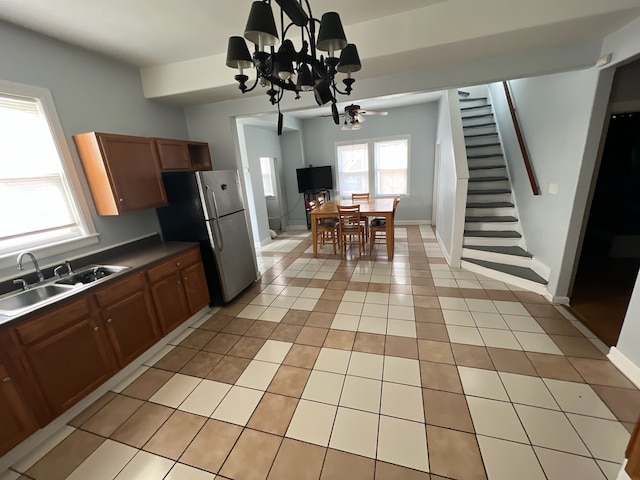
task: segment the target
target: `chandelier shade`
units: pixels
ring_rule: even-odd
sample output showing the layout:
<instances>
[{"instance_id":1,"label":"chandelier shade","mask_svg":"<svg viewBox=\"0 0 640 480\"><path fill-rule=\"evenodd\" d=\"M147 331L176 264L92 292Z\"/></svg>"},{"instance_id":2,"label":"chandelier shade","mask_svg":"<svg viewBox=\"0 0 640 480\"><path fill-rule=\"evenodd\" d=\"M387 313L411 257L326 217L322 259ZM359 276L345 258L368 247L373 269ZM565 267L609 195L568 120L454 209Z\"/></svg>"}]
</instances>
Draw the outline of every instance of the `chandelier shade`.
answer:
<instances>
[{"instance_id":1,"label":"chandelier shade","mask_svg":"<svg viewBox=\"0 0 640 480\"><path fill-rule=\"evenodd\" d=\"M309 0L261 0L252 3L243 38L235 35L229 39L227 52L226 65L239 71L234 78L238 81L239 89L244 93L250 92L259 85L264 88L272 105L277 105L280 113L280 103L286 91L293 92L297 100L302 92L313 91L317 105L332 104L332 112L336 111L336 94L349 95L355 80L350 76L354 72L360 71L362 67L355 44L348 43L340 17L337 12L325 12L319 20L313 17ZM280 8L279 25L275 22L271 3L277 3ZM250 77L243 71L252 67L255 71L255 80L251 86L247 86ZM346 74L342 81L344 85L343 90L337 85L337 74ZM296 38L297 46L286 35L291 31ZM245 39L254 44L254 48L248 48ZM337 114L334 121L339 124ZM319 51L328 53L320 56Z\"/></svg>"},{"instance_id":2,"label":"chandelier shade","mask_svg":"<svg viewBox=\"0 0 640 480\"><path fill-rule=\"evenodd\" d=\"M272 10L270 4L260 1L253 1L248 20L245 28L244 37L248 40L257 45L266 46L276 45L278 41L278 34Z\"/></svg>"},{"instance_id":3,"label":"chandelier shade","mask_svg":"<svg viewBox=\"0 0 640 480\"><path fill-rule=\"evenodd\" d=\"M253 66L253 61L244 39L238 36L231 36L228 41L226 64L228 67L235 68L242 70Z\"/></svg>"}]
</instances>

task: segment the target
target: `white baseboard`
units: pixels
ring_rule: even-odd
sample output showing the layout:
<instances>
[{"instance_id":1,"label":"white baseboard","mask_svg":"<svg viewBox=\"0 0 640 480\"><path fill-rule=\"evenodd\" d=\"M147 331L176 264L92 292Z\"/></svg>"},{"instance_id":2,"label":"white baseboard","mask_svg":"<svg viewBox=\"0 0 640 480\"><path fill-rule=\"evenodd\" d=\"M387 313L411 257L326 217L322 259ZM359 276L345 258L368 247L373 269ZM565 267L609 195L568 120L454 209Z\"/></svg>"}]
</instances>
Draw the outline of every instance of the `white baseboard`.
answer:
<instances>
[{"instance_id":1,"label":"white baseboard","mask_svg":"<svg viewBox=\"0 0 640 480\"><path fill-rule=\"evenodd\" d=\"M546 300L553 304L558 305L569 305L570 301L570 297L560 296L555 296L552 294L547 290L544 290L546 291L542 294Z\"/></svg>"},{"instance_id":2,"label":"white baseboard","mask_svg":"<svg viewBox=\"0 0 640 480\"><path fill-rule=\"evenodd\" d=\"M547 266L534 257L531 260L530 268L537 274L543 278L548 281L550 277L551 269Z\"/></svg>"},{"instance_id":3,"label":"white baseboard","mask_svg":"<svg viewBox=\"0 0 640 480\"><path fill-rule=\"evenodd\" d=\"M640 367L636 365L618 349L612 346L607 356L612 363L637 387L640 388Z\"/></svg>"},{"instance_id":4,"label":"white baseboard","mask_svg":"<svg viewBox=\"0 0 640 480\"><path fill-rule=\"evenodd\" d=\"M414 225L432 225L431 220L395 220L393 224L401 226Z\"/></svg>"},{"instance_id":5,"label":"white baseboard","mask_svg":"<svg viewBox=\"0 0 640 480\"><path fill-rule=\"evenodd\" d=\"M448 251L437 230L436 231L435 233L436 239L444 256L446 260L448 265L451 265L451 260L450 255Z\"/></svg>"}]
</instances>

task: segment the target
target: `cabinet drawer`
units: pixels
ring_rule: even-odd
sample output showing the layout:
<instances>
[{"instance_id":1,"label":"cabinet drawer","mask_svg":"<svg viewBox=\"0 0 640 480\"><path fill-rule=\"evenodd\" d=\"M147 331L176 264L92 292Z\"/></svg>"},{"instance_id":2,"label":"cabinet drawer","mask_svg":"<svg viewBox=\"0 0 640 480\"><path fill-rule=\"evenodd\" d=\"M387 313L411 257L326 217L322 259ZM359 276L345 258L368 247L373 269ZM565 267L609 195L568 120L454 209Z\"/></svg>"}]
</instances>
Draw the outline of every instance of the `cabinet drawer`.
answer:
<instances>
[{"instance_id":1,"label":"cabinet drawer","mask_svg":"<svg viewBox=\"0 0 640 480\"><path fill-rule=\"evenodd\" d=\"M144 288L144 281L143 274L140 273L133 276L130 276L118 282L109 285L102 290L96 293L96 299L99 305L102 306L110 305L120 299L128 296Z\"/></svg>"},{"instance_id":2,"label":"cabinet drawer","mask_svg":"<svg viewBox=\"0 0 640 480\"><path fill-rule=\"evenodd\" d=\"M152 268L147 271L148 280L152 283L154 283L172 274L186 266L200 261L200 253L198 249L194 249L170 259L157 266Z\"/></svg>"},{"instance_id":3,"label":"cabinet drawer","mask_svg":"<svg viewBox=\"0 0 640 480\"><path fill-rule=\"evenodd\" d=\"M80 299L65 306L61 307L50 313L46 314L17 326L15 329L21 342L26 345L34 342L48 336L61 329L76 322L81 319L90 316L90 305L87 297Z\"/></svg>"}]
</instances>

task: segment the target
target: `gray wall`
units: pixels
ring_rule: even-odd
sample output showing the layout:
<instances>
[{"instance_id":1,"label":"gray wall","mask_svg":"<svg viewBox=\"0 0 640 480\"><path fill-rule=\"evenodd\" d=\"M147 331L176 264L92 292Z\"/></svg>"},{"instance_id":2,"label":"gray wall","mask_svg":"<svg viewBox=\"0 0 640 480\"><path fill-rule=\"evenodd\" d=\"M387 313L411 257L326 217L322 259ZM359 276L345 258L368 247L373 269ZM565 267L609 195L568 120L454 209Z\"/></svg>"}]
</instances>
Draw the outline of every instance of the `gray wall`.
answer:
<instances>
[{"instance_id":1,"label":"gray wall","mask_svg":"<svg viewBox=\"0 0 640 480\"><path fill-rule=\"evenodd\" d=\"M332 165L335 177L336 172L335 161L335 143L340 142L389 137L404 135L410 135L409 196L402 199L397 212L397 219L401 221L430 221L432 213L434 161L434 148L436 136L438 109L438 102L430 102L421 104L389 109L389 116L368 116L360 130L342 131L340 126L336 126L330 118L316 118L303 121L302 137L306 166ZM333 185L337 187L336 178Z\"/></svg>"},{"instance_id":2,"label":"gray wall","mask_svg":"<svg viewBox=\"0 0 640 480\"><path fill-rule=\"evenodd\" d=\"M261 243L267 243L270 238L267 208L261 174L260 157L273 157L279 159L282 157L280 146L277 135L269 129L262 128L248 125L244 125L244 137L246 144L247 157L253 192L253 197L255 204L256 221L258 228L258 236Z\"/></svg>"},{"instance_id":3,"label":"gray wall","mask_svg":"<svg viewBox=\"0 0 640 480\"><path fill-rule=\"evenodd\" d=\"M122 64L0 21L0 79L46 88L51 91L65 136L89 203L96 228L100 235L100 243L89 250L100 249L159 231L155 210L138 211L115 217L100 217L96 213L72 139L72 135L83 132L96 131L137 135L188 138L186 124L182 108L158 104L144 98L138 69L126 66ZM45 265L60 261L60 258L41 258L41 264ZM0 272L0 278L15 277L15 270ZM79 250L65 257L80 256L85 250Z\"/></svg>"},{"instance_id":4,"label":"gray wall","mask_svg":"<svg viewBox=\"0 0 640 480\"><path fill-rule=\"evenodd\" d=\"M541 195L533 196L524 166L501 84L489 85L505 152L527 248L535 258L551 269L548 289L553 296L567 296L567 286L559 287L560 275L568 259L570 271L572 259L565 256L565 247L571 232L571 219L577 196L586 188L578 182L587 146L600 72L596 68L585 70L510 81L510 87L535 174L540 185ZM556 195L548 193L550 183L558 184L558 191ZM593 118L602 125L602 119Z\"/></svg>"},{"instance_id":5,"label":"gray wall","mask_svg":"<svg viewBox=\"0 0 640 480\"><path fill-rule=\"evenodd\" d=\"M283 189L286 193L287 204L284 213L288 213L288 225L306 226L306 219L304 203L302 200L302 194L298 193L297 182L296 169L304 167L304 155L302 143L302 135L300 131L289 131L283 133L280 140L282 155L282 173Z\"/></svg>"}]
</instances>

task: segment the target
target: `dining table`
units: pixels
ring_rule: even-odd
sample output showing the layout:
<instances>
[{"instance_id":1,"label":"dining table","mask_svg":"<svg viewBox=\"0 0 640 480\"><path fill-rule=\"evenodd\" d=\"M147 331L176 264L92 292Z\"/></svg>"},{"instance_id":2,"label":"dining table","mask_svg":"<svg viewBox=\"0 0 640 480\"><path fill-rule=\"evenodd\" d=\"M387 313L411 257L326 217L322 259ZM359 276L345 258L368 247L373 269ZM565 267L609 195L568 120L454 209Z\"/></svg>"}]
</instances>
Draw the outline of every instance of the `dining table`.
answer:
<instances>
[{"instance_id":1,"label":"dining table","mask_svg":"<svg viewBox=\"0 0 640 480\"><path fill-rule=\"evenodd\" d=\"M394 252L394 240L393 209L394 197L380 197L367 200L358 200L344 199L327 201L322 205L311 211L312 238L317 239L317 228L318 218L338 217L338 211L337 206L347 206L360 205L360 215L370 217L385 218L387 257L389 261L393 260ZM317 257L317 242L313 241L313 256Z\"/></svg>"}]
</instances>

